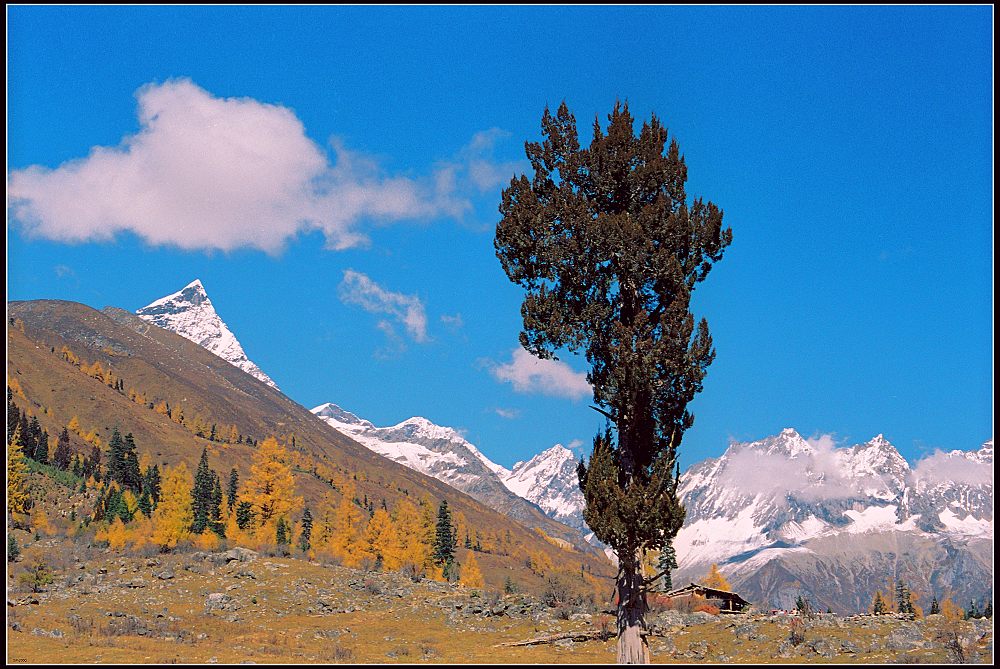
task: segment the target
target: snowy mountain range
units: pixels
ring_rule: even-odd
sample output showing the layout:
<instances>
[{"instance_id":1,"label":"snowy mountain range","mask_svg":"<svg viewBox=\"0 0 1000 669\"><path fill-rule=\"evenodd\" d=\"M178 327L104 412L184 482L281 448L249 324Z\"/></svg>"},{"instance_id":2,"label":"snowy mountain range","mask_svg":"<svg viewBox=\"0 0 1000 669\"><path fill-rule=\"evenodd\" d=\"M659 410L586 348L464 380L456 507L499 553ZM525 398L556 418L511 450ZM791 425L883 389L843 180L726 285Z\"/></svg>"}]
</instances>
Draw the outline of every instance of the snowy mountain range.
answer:
<instances>
[{"instance_id":1,"label":"snowy mountain range","mask_svg":"<svg viewBox=\"0 0 1000 669\"><path fill-rule=\"evenodd\" d=\"M732 443L722 456L701 461L683 474L679 494L688 514L675 542L679 568L673 577L678 583L700 578L714 562L745 597L789 609L801 593L820 605L843 611L864 610L875 590L892 578L904 578L915 592L931 595L955 594L957 602L991 593L993 532L992 439L975 451L955 451L927 456L912 467L881 434L863 444L838 448L821 440L807 440L790 428L777 435L749 443Z\"/></svg>"},{"instance_id":2,"label":"snowy mountain range","mask_svg":"<svg viewBox=\"0 0 1000 669\"><path fill-rule=\"evenodd\" d=\"M454 429L437 425L423 417L413 417L393 426L379 427L330 402L313 408L312 412L334 428L375 452L425 474L436 478L517 519L528 521L534 510L578 529L583 529L581 515L579 524L572 516L577 509L582 509L582 498L576 486L574 473L571 488L568 484L568 474L576 471L572 452L558 444L527 462L518 462L512 471L492 461Z\"/></svg>"},{"instance_id":3,"label":"snowy mountain range","mask_svg":"<svg viewBox=\"0 0 1000 669\"><path fill-rule=\"evenodd\" d=\"M135 313L142 319L187 338L272 387L277 388L275 382L248 358L239 341L218 315L200 280L196 279L181 290L159 299L140 309Z\"/></svg>"}]
</instances>

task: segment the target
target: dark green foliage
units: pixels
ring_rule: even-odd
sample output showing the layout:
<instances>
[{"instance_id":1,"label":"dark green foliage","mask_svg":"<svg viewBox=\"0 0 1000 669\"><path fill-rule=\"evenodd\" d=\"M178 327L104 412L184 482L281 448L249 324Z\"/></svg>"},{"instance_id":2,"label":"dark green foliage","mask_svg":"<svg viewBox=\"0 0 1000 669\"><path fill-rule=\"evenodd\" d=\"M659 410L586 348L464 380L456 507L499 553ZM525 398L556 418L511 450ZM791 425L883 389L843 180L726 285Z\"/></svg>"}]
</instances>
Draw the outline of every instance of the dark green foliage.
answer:
<instances>
[{"instance_id":1,"label":"dark green foliage","mask_svg":"<svg viewBox=\"0 0 1000 669\"><path fill-rule=\"evenodd\" d=\"M983 611L982 617L989 619L992 619L993 612L992 603L992 599L989 599L987 602L985 607Z\"/></svg>"},{"instance_id":2,"label":"dark green foliage","mask_svg":"<svg viewBox=\"0 0 1000 669\"><path fill-rule=\"evenodd\" d=\"M689 307L693 290L705 278L731 242L732 232L722 227L723 212L714 204L697 198L689 205L684 186L688 171L675 140L667 146L668 133L654 115L636 135L628 105L615 104L606 135L595 118L590 147L580 146L575 119L563 102L554 117L546 108L542 120L543 141L524 145L534 175L515 177L503 192L495 240L496 253L509 279L523 288L521 345L540 359L555 358L560 349L585 353L596 408L610 421L606 429L596 435L590 464L579 463L578 474L585 501L584 517L597 538L614 549L619 558L619 631L643 625L647 583L638 573L643 553L659 549L674 537L684 521L684 510L677 499L678 447L694 418L686 407L698 392L715 354L706 320L696 323Z\"/></svg>"},{"instance_id":3,"label":"dark green foliage","mask_svg":"<svg viewBox=\"0 0 1000 669\"><path fill-rule=\"evenodd\" d=\"M969 608L965 612L964 619L968 620L971 619L978 619L983 617L983 615L980 611L977 604L974 600L971 600Z\"/></svg>"},{"instance_id":4,"label":"dark green foliage","mask_svg":"<svg viewBox=\"0 0 1000 669\"><path fill-rule=\"evenodd\" d=\"M442 500L438 513L434 543L432 555L436 564L446 566L454 561L455 549L457 545L456 534L451 521L451 514L446 500Z\"/></svg>"},{"instance_id":5,"label":"dark green foliage","mask_svg":"<svg viewBox=\"0 0 1000 669\"><path fill-rule=\"evenodd\" d=\"M153 508L152 500L148 490L144 489L141 496L138 501L138 509L147 518L151 517Z\"/></svg>"},{"instance_id":6,"label":"dark green foliage","mask_svg":"<svg viewBox=\"0 0 1000 669\"><path fill-rule=\"evenodd\" d=\"M229 477L227 492L227 502L229 510L232 511L233 508L236 501L239 477L236 468L232 468Z\"/></svg>"},{"instance_id":7,"label":"dark green foliage","mask_svg":"<svg viewBox=\"0 0 1000 669\"><path fill-rule=\"evenodd\" d=\"M872 609L873 614L878 615L885 613L887 609L887 607L882 595L881 591L876 591L875 595L873 600Z\"/></svg>"},{"instance_id":8,"label":"dark green foliage","mask_svg":"<svg viewBox=\"0 0 1000 669\"><path fill-rule=\"evenodd\" d=\"M121 484L126 488L130 489L136 494L140 493L142 486L142 478L136 450L136 445L132 433L127 433L124 439L124 447Z\"/></svg>"},{"instance_id":9,"label":"dark green foliage","mask_svg":"<svg viewBox=\"0 0 1000 669\"><path fill-rule=\"evenodd\" d=\"M254 515L251 502L242 501L237 503L236 512L236 520L237 524L240 529L246 529L253 521Z\"/></svg>"},{"instance_id":10,"label":"dark green foliage","mask_svg":"<svg viewBox=\"0 0 1000 669\"><path fill-rule=\"evenodd\" d=\"M911 614L915 613L911 599L911 594L905 583L900 579L898 579L896 587L896 598L897 612L905 614Z\"/></svg>"},{"instance_id":11,"label":"dark green foliage","mask_svg":"<svg viewBox=\"0 0 1000 669\"><path fill-rule=\"evenodd\" d=\"M149 494L152 502L152 508L155 508L158 504L161 492L161 476L157 465L154 464L147 467L146 471L143 476L143 491Z\"/></svg>"},{"instance_id":12,"label":"dark green foliage","mask_svg":"<svg viewBox=\"0 0 1000 669\"><path fill-rule=\"evenodd\" d=\"M676 553L671 540L666 542L659 555L657 567L662 573L659 584L659 588L661 592L669 592L672 588L672 582L671 571L678 568L676 557Z\"/></svg>"},{"instance_id":13,"label":"dark green foliage","mask_svg":"<svg viewBox=\"0 0 1000 669\"><path fill-rule=\"evenodd\" d=\"M58 437L57 444L53 457L53 464L61 470L69 470L72 454L70 447L68 430L64 428Z\"/></svg>"},{"instance_id":14,"label":"dark green foliage","mask_svg":"<svg viewBox=\"0 0 1000 669\"><path fill-rule=\"evenodd\" d=\"M505 579L504 588L504 592L507 594L515 594L517 591L517 586L508 574Z\"/></svg>"},{"instance_id":15,"label":"dark green foliage","mask_svg":"<svg viewBox=\"0 0 1000 669\"><path fill-rule=\"evenodd\" d=\"M219 504L221 504L221 486L216 500L217 475L208 466L207 448L204 447L195 475L192 493L192 504L193 518L191 530L195 533L199 534L210 528L210 524L217 523L219 518Z\"/></svg>"},{"instance_id":16,"label":"dark green foliage","mask_svg":"<svg viewBox=\"0 0 1000 669\"><path fill-rule=\"evenodd\" d=\"M125 445L117 425L113 431L112 436L108 444L107 480L122 482L124 478L125 460Z\"/></svg>"},{"instance_id":17,"label":"dark green foliage","mask_svg":"<svg viewBox=\"0 0 1000 669\"><path fill-rule=\"evenodd\" d=\"M97 445L93 445L89 456L83 462L81 474L84 479L89 479L92 475L97 482L101 479L101 450Z\"/></svg>"},{"instance_id":18,"label":"dark green foliage","mask_svg":"<svg viewBox=\"0 0 1000 669\"><path fill-rule=\"evenodd\" d=\"M473 549L473 545L470 534L469 534L467 530L464 542L464 547L467 549Z\"/></svg>"},{"instance_id":19,"label":"dark green foliage","mask_svg":"<svg viewBox=\"0 0 1000 669\"><path fill-rule=\"evenodd\" d=\"M313 518L308 506L304 511L301 523L301 530L298 544L301 550L305 552L309 550L311 546L311 533L313 522Z\"/></svg>"},{"instance_id":20,"label":"dark green foliage","mask_svg":"<svg viewBox=\"0 0 1000 669\"><path fill-rule=\"evenodd\" d=\"M21 552L20 547L13 533L8 534L7 551L7 562L15 562L19 557Z\"/></svg>"},{"instance_id":21,"label":"dark green foliage","mask_svg":"<svg viewBox=\"0 0 1000 669\"><path fill-rule=\"evenodd\" d=\"M278 519L276 527L276 544L279 546L290 544L290 529L283 517Z\"/></svg>"},{"instance_id":22,"label":"dark green foliage","mask_svg":"<svg viewBox=\"0 0 1000 669\"><path fill-rule=\"evenodd\" d=\"M34 459L41 464L49 464L49 436L46 430L42 430L35 447L34 455Z\"/></svg>"},{"instance_id":23,"label":"dark green foliage","mask_svg":"<svg viewBox=\"0 0 1000 669\"><path fill-rule=\"evenodd\" d=\"M932 615L940 613L940 606L936 596L934 596L930 607L929 614Z\"/></svg>"},{"instance_id":24,"label":"dark green foliage","mask_svg":"<svg viewBox=\"0 0 1000 669\"><path fill-rule=\"evenodd\" d=\"M213 469L212 474L212 494L209 509L210 512L209 525L212 530L221 537L225 538L225 530L221 512L223 500L223 493L220 479L217 473Z\"/></svg>"}]
</instances>

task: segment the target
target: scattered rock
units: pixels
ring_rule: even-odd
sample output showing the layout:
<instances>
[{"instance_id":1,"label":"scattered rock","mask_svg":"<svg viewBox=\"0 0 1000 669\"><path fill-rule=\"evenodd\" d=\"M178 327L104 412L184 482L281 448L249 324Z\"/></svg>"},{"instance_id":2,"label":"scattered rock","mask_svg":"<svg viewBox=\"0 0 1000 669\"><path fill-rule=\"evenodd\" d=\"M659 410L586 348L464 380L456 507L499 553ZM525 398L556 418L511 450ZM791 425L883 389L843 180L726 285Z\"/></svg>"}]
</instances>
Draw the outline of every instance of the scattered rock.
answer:
<instances>
[{"instance_id":1,"label":"scattered rock","mask_svg":"<svg viewBox=\"0 0 1000 669\"><path fill-rule=\"evenodd\" d=\"M155 574L153 575L157 578L161 580L169 580L174 578L174 572L168 569Z\"/></svg>"},{"instance_id":2,"label":"scattered rock","mask_svg":"<svg viewBox=\"0 0 1000 669\"><path fill-rule=\"evenodd\" d=\"M232 596L219 592L210 594L206 597L205 606L206 610L216 610L214 609L225 610L230 605L233 600Z\"/></svg>"}]
</instances>

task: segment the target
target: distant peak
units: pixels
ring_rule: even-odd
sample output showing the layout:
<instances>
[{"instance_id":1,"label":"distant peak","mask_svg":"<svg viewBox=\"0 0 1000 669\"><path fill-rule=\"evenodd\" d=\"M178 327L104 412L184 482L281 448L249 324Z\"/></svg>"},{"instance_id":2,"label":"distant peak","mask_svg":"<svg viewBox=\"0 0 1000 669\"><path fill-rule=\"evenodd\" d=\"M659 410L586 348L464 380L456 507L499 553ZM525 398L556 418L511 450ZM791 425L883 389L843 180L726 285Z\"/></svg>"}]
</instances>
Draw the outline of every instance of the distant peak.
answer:
<instances>
[{"instance_id":1,"label":"distant peak","mask_svg":"<svg viewBox=\"0 0 1000 669\"><path fill-rule=\"evenodd\" d=\"M186 286L183 290L190 288L194 288L199 289L203 292L205 291L204 285L202 283L200 279L196 278Z\"/></svg>"},{"instance_id":2,"label":"distant peak","mask_svg":"<svg viewBox=\"0 0 1000 669\"><path fill-rule=\"evenodd\" d=\"M786 427L781 431L780 435L788 437L800 437L799 433L792 427Z\"/></svg>"},{"instance_id":3,"label":"distant peak","mask_svg":"<svg viewBox=\"0 0 1000 669\"><path fill-rule=\"evenodd\" d=\"M893 445L885 438L883 433L879 433L868 442L870 444L874 446L882 447L889 446Z\"/></svg>"}]
</instances>

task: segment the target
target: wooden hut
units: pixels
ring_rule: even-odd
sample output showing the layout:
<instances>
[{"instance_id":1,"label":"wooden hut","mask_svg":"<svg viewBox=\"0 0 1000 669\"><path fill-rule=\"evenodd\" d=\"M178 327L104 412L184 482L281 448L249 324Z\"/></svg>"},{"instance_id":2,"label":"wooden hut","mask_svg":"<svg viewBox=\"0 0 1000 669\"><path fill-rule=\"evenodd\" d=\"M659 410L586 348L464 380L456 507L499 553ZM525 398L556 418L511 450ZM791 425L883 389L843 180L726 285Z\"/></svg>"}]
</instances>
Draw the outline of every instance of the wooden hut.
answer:
<instances>
[{"instance_id":1,"label":"wooden hut","mask_svg":"<svg viewBox=\"0 0 1000 669\"><path fill-rule=\"evenodd\" d=\"M699 596L711 600L719 600L724 604L720 609L720 613L741 613L750 603L735 592L717 589L694 583L675 589L665 594L672 599L677 598Z\"/></svg>"}]
</instances>

